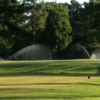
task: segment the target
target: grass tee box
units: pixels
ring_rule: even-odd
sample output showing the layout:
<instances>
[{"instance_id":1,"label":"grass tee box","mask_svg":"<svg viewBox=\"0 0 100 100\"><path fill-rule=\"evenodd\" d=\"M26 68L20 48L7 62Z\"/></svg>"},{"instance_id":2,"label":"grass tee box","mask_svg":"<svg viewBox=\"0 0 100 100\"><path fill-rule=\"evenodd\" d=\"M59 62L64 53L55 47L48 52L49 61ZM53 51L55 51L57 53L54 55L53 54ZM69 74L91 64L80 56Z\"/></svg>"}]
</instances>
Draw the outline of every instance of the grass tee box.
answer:
<instances>
[{"instance_id":1,"label":"grass tee box","mask_svg":"<svg viewBox=\"0 0 100 100\"><path fill-rule=\"evenodd\" d=\"M100 61L98 60L53 60L47 61L48 60L44 61L1 61L0 68L0 100L100 100L100 80L99 75L97 68L98 67L100 66ZM90 74L91 78L89 80L88 77Z\"/></svg>"}]
</instances>

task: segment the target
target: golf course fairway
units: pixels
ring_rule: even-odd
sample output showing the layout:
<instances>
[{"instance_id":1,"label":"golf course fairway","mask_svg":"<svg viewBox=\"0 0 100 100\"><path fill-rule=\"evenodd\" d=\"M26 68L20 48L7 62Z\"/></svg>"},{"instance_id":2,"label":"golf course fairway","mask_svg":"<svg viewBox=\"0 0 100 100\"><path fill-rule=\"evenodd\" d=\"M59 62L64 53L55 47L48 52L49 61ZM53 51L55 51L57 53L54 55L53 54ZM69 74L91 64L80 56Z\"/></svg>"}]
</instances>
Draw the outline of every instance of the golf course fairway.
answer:
<instances>
[{"instance_id":1,"label":"golf course fairway","mask_svg":"<svg viewBox=\"0 0 100 100\"><path fill-rule=\"evenodd\" d=\"M98 68L99 66L100 68L100 60L80 59L82 60L54 60L26 61L0 61L0 100L100 100L100 74ZM88 76L90 76L90 79L88 79Z\"/></svg>"}]
</instances>

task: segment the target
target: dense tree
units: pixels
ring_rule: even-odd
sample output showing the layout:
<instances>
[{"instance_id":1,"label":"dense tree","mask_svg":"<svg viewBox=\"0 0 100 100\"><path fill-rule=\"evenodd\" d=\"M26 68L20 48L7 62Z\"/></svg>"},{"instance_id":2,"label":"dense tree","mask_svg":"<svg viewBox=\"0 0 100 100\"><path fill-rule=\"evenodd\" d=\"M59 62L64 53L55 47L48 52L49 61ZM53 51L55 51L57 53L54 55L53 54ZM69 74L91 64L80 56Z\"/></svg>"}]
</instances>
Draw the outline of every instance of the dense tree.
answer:
<instances>
[{"instance_id":1,"label":"dense tree","mask_svg":"<svg viewBox=\"0 0 100 100\"><path fill-rule=\"evenodd\" d=\"M99 34L99 25L100 27L99 22L100 18L99 17L99 11L100 7L99 9L99 4L98 4L95 2L90 1L89 3L84 3L84 8L82 14L82 18L81 16L80 20L82 24L82 27L79 29L82 31L81 34L82 36L81 37L83 38L82 43L85 44L83 45L88 47L93 46L98 46L99 44L99 43L98 39L99 41L98 37L100 37Z\"/></svg>"},{"instance_id":2,"label":"dense tree","mask_svg":"<svg viewBox=\"0 0 100 100\"><path fill-rule=\"evenodd\" d=\"M80 42L80 35L82 35L80 29L81 25L82 27L82 22L80 21L81 15L80 15L83 8L82 9L82 5L75 0L71 0L71 4L66 3L63 5L66 5L68 7L69 11L70 21L72 29L71 35L73 36L73 40L72 43Z\"/></svg>"},{"instance_id":3,"label":"dense tree","mask_svg":"<svg viewBox=\"0 0 100 100\"><path fill-rule=\"evenodd\" d=\"M74 0L71 0L71 4L66 3L64 4L58 4L54 2L50 3L46 3L42 2L37 3L35 0L22 0L22 2L21 3L16 0L0 0L0 55L7 56L5 55L10 53L8 52L14 53L19 50L29 45L38 43L47 45L47 46L51 47L52 52L54 52L65 49L70 43L72 44L77 42L81 44L86 47L97 46L99 46L100 39L100 0L89 0L89 2L85 2L81 4ZM72 30L71 32L71 28L72 26Z\"/></svg>"},{"instance_id":4,"label":"dense tree","mask_svg":"<svg viewBox=\"0 0 100 100\"><path fill-rule=\"evenodd\" d=\"M99 40L100 36L100 33L99 35L100 31L100 3L96 2L97 3L91 2L93 4L92 11L92 12L87 14L89 14L88 18L89 17L90 28L92 28L88 31L90 31L93 38L95 38L95 40L97 43L97 45L99 45L100 39Z\"/></svg>"},{"instance_id":5,"label":"dense tree","mask_svg":"<svg viewBox=\"0 0 100 100\"><path fill-rule=\"evenodd\" d=\"M52 48L52 52L54 52L58 50L61 50L67 47L70 42L72 41L72 37L70 36L71 28L69 20L68 9L67 7L62 5L63 4L57 4L54 2L50 3L47 3L46 6L46 11L49 13L47 18L46 21L46 25L47 23L45 31L41 34L40 43L46 44L47 45L51 47Z\"/></svg>"},{"instance_id":6,"label":"dense tree","mask_svg":"<svg viewBox=\"0 0 100 100\"><path fill-rule=\"evenodd\" d=\"M30 9L30 14L28 18L28 22L24 25L24 27L26 30L26 31L30 32L30 35L28 35L32 38L30 39L32 43L33 44L34 44L38 42L37 40L41 37L40 36L41 32L43 32L45 28L46 23L46 19L48 14L45 10L45 6L44 2L36 3L33 1L31 1L31 7L33 4L34 7L31 11Z\"/></svg>"},{"instance_id":7,"label":"dense tree","mask_svg":"<svg viewBox=\"0 0 100 100\"><path fill-rule=\"evenodd\" d=\"M99 15L100 14L98 13L97 14L96 14L97 10L95 9L98 9L98 11L99 12L99 10L100 9L96 7L97 3L96 1L90 0L89 4L88 2L84 2L83 4L79 4L77 1L73 0L71 2L71 4L65 4L67 5L69 9L70 21L72 28L72 33L71 33L73 37L73 42L71 43L75 43L77 42L81 44L86 47L95 46L97 46L99 42L98 41L97 37L99 36L97 29L97 27L99 27L99 21L97 23L98 25L96 26L94 26L94 22L95 23L97 19L99 20ZM98 17L98 18L94 18L97 17L95 16L98 14Z\"/></svg>"},{"instance_id":8,"label":"dense tree","mask_svg":"<svg viewBox=\"0 0 100 100\"><path fill-rule=\"evenodd\" d=\"M33 43L34 36L35 38L39 38L39 34L44 30L45 26L45 22L47 15L47 14L44 9L45 6L43 2L41 3L36 3L35 1L31 0L23 0L21 3L16 0L7 0L9 1L4 0L0 0L0 49L1 47L0 51L3 55L3 52L11 50L12 52L13 53L28 45L34 44Z\"/></svg>"},{"instance_id":9,"label":"dense tree","mask_svg":"<svg viewBox=\"0 0 100 100\"><path fill-rule=\"evenodd\" d=\"M25 10L24 8L23 10L23 5L20 5L18 1L14 0L0 0L0 39L1 37L0 42L0 46L1 50L4 50L4 51L0 51L3 52L5 51L5 48L6 50L7 51L11 49L11 48L14 43L13 38L14 40L15 36L21 35L20 34L19 30L20 28L19 24L21 23L23 19L22 17Z\"/></svg>"}]
</instances>

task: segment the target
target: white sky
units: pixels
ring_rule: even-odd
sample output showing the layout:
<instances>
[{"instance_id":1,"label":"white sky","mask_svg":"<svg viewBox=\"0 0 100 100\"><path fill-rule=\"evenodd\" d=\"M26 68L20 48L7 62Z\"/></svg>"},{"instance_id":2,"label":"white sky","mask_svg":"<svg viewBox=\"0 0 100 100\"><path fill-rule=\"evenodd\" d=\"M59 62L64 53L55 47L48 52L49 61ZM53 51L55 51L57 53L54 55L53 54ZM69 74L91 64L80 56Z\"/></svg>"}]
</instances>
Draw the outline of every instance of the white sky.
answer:
<instances>
[{"instance_id":1,"label":"white sky","mask_svg":"<svg viewBox=\"0 0 100 100\"><path fill-rule=\"evenodd\" d=\"M49 2L56 1L58 3L66 3L64 2L70 3L71 0L42 0L45 2ZM89 0L75 0L82 4L84 2L89 2Z\"/></svg>"},{"instance_id":2,"label":"white sky","mask_svg":"<svg viewBox=\"0 0 100 100\"><path fill-rule=\"evenodd\" d=\"M69 3L70 3L71 0L42 0L45 2L50 2L54 1L55 2L56 1L58 3L66 3L64 2ZM89 0L75 0L82 4L84 2L89 2ZM39 1L43 1L41 0L36 0ZM17 0L20 1L22 0Z\"/></svg>"}]
</instances>

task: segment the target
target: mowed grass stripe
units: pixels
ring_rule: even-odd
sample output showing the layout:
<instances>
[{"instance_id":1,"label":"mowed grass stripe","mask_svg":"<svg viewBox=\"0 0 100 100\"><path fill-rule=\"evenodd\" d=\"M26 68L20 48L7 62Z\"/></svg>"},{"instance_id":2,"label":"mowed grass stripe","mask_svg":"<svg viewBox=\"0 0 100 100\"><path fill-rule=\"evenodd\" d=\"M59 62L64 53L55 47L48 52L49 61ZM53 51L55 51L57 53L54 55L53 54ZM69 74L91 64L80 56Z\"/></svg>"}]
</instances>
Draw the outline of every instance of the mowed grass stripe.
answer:
<instances>
[{"instance_id":1,"label":"mowed grass stripe","mask_svg":"<svg viewBox=\"0 0 100 100\"><path fill-rule=\"evenodd\" d=\"M96 83L97 79L99 82L100 80L98 77L92 77L91 80L88 80L87 77L67 77L61 76L63 77L48 76L31 76L31 79L29 75L28 77L17 77L17 82L14 83L14 77L8 77L8 83L2 83L0 87L0 100L23 100L21 99L30 100L48 100L71 100L69 99L76 100L84 100L84 97L86 100L92 98L90 99L95 98L94 100L99 100L100 86L100 84L98 84ZM5 77L4 77L5 79L7 78ZM27 80L27 81L25 80L26 78ZM12 81L12 82L10 81L11 79ZM39 79L37 78L39 77ZM19 82L18 80L19 78ZM92 84L91 82L92 80ZM21 81L22 80L24 81Z\"/></svg>"},{"instance_id":2,"label":"mowed grass stripe","mask_svg":"<svg viewBox=\"0 0 100 100\"><path fill-rule=\"evenodd\" d=\"M13 61L2 61L0 65L0 100L100 100L100 82L99 73L97 73L97 67L99 67L100 65L99 60L53 60L51 61ZM89 79L88 80L88 75L91 75L91 78Z\"/></svg>"},{"instance_id":3,"label":"mowed grass stripe","mask_svg":"<svg viewBox=\"0 0 100 100\"><path fill-rule=\"evenodd\" d=\"M81 74L79 75L83 74L81 75L94 74L92 75L97 74L97 67L99 67L100 65L99 60L53 60L47 61L49 60L44 61L44 59L42 63L42 61L4 61L0 62L2 63L0 66L0 73L1 75L6 74L8 75L13 74L17 75L18 73L18 75L21 74L29 74L27 75L31 74L32 75L41 74L45 73L43 74L52 74L50 75L55 74Z\"/></svg>"},{"instance_id":4,"label":"mowed grass stripe","mask_svg":"<svg viewBox=\"0 0 100 100\"><path fill-rule=\"evenodd\" d=\"M60 88L62 86L67 86L79 84L82 85L94 85L99 86L99 84L97 84L93 83L93 81L99 80L98 79L98 77L92 77L90 81L89 79L89 82L87 77L76 77L60 76L23 76L25 77L21 76L19 77L0 77L0 88L1 92L0 94L1 94L4 92L10 91L11 94L13 92L11 91L22 92L26 92L31 91L35 89L38 89L36 90L41 89L39 90L44 89L55 89L53 88L57 89L58 87ZM3 95L7 95L5 94L3 94ZM91 82L92 81L92 84ZM26 91L23 91L24 90ZM14 93L15 95L15 92Z\"/></svg>"}]
</instances>

